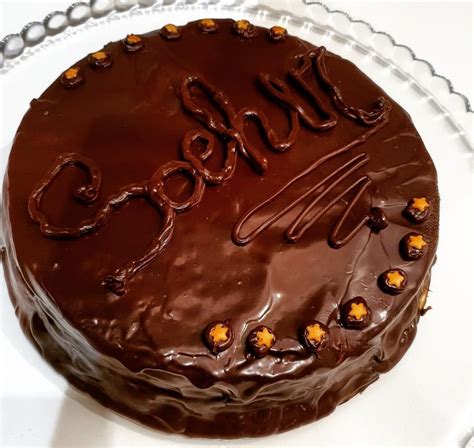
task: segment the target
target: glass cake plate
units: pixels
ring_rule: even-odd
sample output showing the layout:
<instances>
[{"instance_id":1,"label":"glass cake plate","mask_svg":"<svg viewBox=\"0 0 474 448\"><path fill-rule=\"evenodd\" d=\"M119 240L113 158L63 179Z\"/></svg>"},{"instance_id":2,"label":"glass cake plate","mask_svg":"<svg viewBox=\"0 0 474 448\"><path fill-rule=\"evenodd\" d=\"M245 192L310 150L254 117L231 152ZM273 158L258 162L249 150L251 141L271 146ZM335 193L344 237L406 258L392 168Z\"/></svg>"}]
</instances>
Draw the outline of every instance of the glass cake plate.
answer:
<instances>
[{"instance_id":1,"label":"glass cake plate","mask_svg":"<svg viewBox=\"0 0 474 448\"><path fill-rule=\"evenodd\" d=\"M36 97L69 65L108 42L120 39L127 33L142 33L156 29L169 22L180 24L203 17L246 18L261 26L283 25L293 34L329 49L352 61L410 113L438 169L441 200L441 225L437 264L434 268L428 304L434 307L420 323L418 334L411 348L395 368L366 390L323 420L286 433L261 439L228 441L189 439L151 431L101 406L87 396L75 390L46 363L22 334L9 299L2 274L0 282L0 399L0 445L5 446L111 446L208 447L329 446L335 445L354 446L467 446L472 435L472 314L472 231L473 115L469 99L454 91L449 80L436 74L430 63L418 59L408 47L397 44L390 35L376 31L365 22L354 20L342 11L329 11L323 4L309 0L286 0L288 11L271 9L271 0L256 1L234 0L93 0L74 4L67 11L50 13L44 20L28 24L19 34L9 35L0 44L0 89L2 109L0 140L0 170L3 175L14 134L32 98Z\"/></svg>"}]
</instances>

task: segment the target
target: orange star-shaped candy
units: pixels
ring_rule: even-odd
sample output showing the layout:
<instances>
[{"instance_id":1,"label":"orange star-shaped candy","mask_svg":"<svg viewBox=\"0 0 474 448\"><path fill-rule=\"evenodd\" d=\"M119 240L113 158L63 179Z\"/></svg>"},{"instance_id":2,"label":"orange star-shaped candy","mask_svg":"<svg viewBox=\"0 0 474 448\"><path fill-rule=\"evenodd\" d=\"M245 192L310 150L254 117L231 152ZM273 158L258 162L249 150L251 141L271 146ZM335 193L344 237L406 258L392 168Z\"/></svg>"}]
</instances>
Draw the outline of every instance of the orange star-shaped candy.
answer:
<instances>
[{"instance_id":1,"label":"orange star-shaped candy","mask_svg":"<svg viewBox=\"0 0 474 448\"><path fill-rule=\"evenodd\" d=\"M213 343L226 342L229 338L228 334L229 330L228 327L220 323L219 323L212 328L209 334L212 339Z\"/></svg>"},{"instance_id":2,"label":"orange star-shaped candy","mask_svg":"<svg viewBox=\"0 0 474 448\"><path fill-rule=\"evenodd\" d=\"M276 34L285 34L286 32L286 28L284 28L281 26L275 25L277 26L272 26L272 31Z\"/></svg>"},{"instance_id":3,"label":"orange star-shaped candy","mask_svg":"<svg viewBox=\"0 0 474 448\"><path fill-rule=\"evenodd\" d=\"M141 42L142 40L140 36L132 34L128 34L126 38L127 43L132 44L137 44Z\"/></svg>"},{"instance_id":4,"label":"orange star-shaped candy","mask_svg":"<svg viewBox=\"0 0 474 448\"><path fill-rule=\"evenodd\" d=\"M286 29L280 26L274 26L271 28L271 32L276 35L282 35L286 34Z\"/></svg>"},{"instance_id":5,"label":"orange star-shaped candy","mask_svg":"<svg viewBox=\"0 0 474 448\"><path fill-rule=\"evenodd\" d=\"M427 244L425 240L424 239L423 235L412 235L409 237L408 244L409 246L415 248L419 250L422 250Z\"/></svg>"},{"instance_id":6,"label":"orange star-shaped candy","mask_svg":"<svg viewBox=\"0 0 474 448\"><path fill-rule=\"evenodd\" d=\"M268 328L265 327L260 330L256 333L258 345L263 346L265 346L269 348L273 345L275 338L274 334L269 331Z\"/></svg>"},{"instance_id":7,"label":"orange star-shaped candy","mask_svg":"<svg viewBox=\"0 0 474 448\"><path fill-rule=\"evenodd\" d=\"M78 76L79 70L78 68L71 68L67 70L64 73L65 78L69 80L75 79Z\"/></svg>"},{"instance_id":8,"label":"orange star-shaped candy","mask_svg":"<svg viewBox=\"0 0 474 448\"><path fill-rule=\"evenodd\" d=\"M364 304L362 303L352 303L351 305L351 309L349 313L349 315L354 317L355 319L359 320L361 319L368 314L368 312Z\"/></svg>"},{"instance_id":9,"label":"orange star-shaped candy","mask_svg":"<svg viewBox=\"0 0 474 448\"><path fill-rule=\"evenodd\" d=\"M207 28L210 28L215 26L215 21L211 19L202 19L200 23L201 23L201 25Z\"/></svg>"},{"instance_id":10,"label":"orange star-shaped candy","mask_svg":"<svg viewBox=\"0 0 474 448\"><path fill-rule=\"evenodd\" d=\"M237 20L235 24L236 29L240 31L244 31L248 29L250 26L250 22L246 20Z\"/></svg>"},{"instance_id":11,"label":"orange star-shaped candy","mask_svg":"<svg viewBox=\"0 0 474 448\"><path fill-rule=\"evenodd\" d=\"M287 31L284 27L280 26L272 26L274 27L270 28L269 33L270 38L276 41L283 40L287 35Z\"/></svg>"},{"instance_id":12,"label":"orange star-shaped candy","mask_svg":"<svg viewBox=\"0 0 474 448\"><path fill-rule=\"evenodd\" d=\"M399 271L395 270L391 271L386 274L387 278L387 282L390 286L394 286L398 288L401 287L402 284L405 279L405 278Z\"/></svg>"},{"instance_id":13,"label":"orange star-shaped candy","mask_svg":"<svg viewBox=\"0 0 474 448\"><path fill-rule=\"evenodd\" d=\"M322 341L326 334L326 333L321 327L319 324L314 324L306 327L307 335L307 339L311 341L315 341L320 342Z\"/></svg>"},{"instance_id":14,"label":"orange star-shaped candy","mask_svg":"<svg viewBox=\"0 0 474 448\"><path fill-rule=\"evenodd\" d=\"M420 197L422 198L413 198L412 201L412 207L422 212L430 206L429 202L428 201L425 197Z\"/></svg>"},{"instance_id":15,"label":"orange star-shaped candy","mask_svg":"<svg viewBox=\"0 0 474 448\"><path fill-rule=\"evenodd\" d=\"M93 59L100 61L107 59L108 55L103 51L99 51L92 53L92 55L91 55Z\"/></svg>"},{"instance_id":16,"label":"orange star-shaped candy","mask_svg":"<svg viewBox=\"0 0 474 448\"><path fill-rule=\"evenodd\" d=\"M168 34L174 35L178 34L178 28L176 25L170 24L168 24L164 26L164 28Z\"/></svg>"},{"instance_id":17,"label":"orange star-shaped candy","mask_svg":"<svg viewBox=\"0 0 474 448\"><path fill-rule=\"evenodd\" d=\"M84 82L84 78L82 72L80 68L75 66L64 71L60 79L62 85L66 88L74 88L78 86Z\"/></svg>"},{"instance_id":18,"label":"orange star-shaped candy","mask_svg":"<svg viewBox=\"0 0 474 448\"><path fill-rule=\"evenodd\" d=\"M199 28L204 32L209 33L217 31L219 27L218 23L212 19L206 18L208 19L204 19L200 20L199 24Z\"/></svg>"},{"instance_id":19,"label":"orange star-shaped candy","mask_svg":"<svg viewBox=\"0 0 474 448\"><path fill-rule=\"evenodd\" d=\"M103 69L111 66L112 60L111 55L107 52L103 50L99 50L99 51L94 52L89 55L88 60L89 64L94 68Z\"/></svg>"}]
</instances>

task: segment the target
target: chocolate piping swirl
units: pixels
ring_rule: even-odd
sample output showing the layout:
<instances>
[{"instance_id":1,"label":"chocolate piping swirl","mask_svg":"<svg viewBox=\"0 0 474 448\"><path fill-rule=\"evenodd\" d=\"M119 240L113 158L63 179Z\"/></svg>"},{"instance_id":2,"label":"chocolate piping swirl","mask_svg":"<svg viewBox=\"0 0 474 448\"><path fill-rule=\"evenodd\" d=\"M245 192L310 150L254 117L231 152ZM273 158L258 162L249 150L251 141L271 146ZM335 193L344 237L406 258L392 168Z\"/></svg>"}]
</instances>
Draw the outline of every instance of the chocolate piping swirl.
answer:
<instances>
[{"instance_id":1,"label":"chocolate piping swirl","mask_svg":"<svg viewBox=\"0 0 474 448\"><path fill-rule=\"evenodd\" d=\"M258 121L265 134L267 141L273 150L280 152L284 151L295 143L299 132L299 123L296 111L290 111L290 129L287 137L280 140L264 112L255 108L244 108L236 113L229 99L225 94L197 75L191 75L184 78L179 89L183 105L197 120L202 122L208 129L223 139L228 141L227 146L228 157L224 171L233 172L236 160L231 154L237 149L242 156L248 160L256 171L261 174L265 173L268 167L268 159L263 155L250 143L245 134L244 129L246 120L253 119ZM206 108L195 103L192 97L191 88L195 86L207 94L211 101L223 115L223 120ZM190 131L195 133L185 137L184 148L184 153L188 158L191 151L189 147L191 142L197 138L196 133L201 131ZM203 173L201 162L209 156L206 150L205 157L194 166ZM223 171L221 175L223 179L220 183L230 178L231 174L227 175ZM209 133L202 138L210 143ZM213 145L207 147L212 151Z\"/></svg>"},{"instance_id":2,"label":"chocolate piping swirl","mask_svg":"<svg viewBox=\"0 0 474 448\"><path fill-rule=\"evenodd\" d=\"M326 51L326 47L318 47L315 51L311 51L302 57L303 61L303 66L298 70L292 69L290 72L291 76L303 83L302 75L311 65L312 60L317 67L316 71L325 88L329 91L332 102L338 111L347 117L358 121L362 124L369 126L373 126L384 118L387 107L387 100L382 97L378 98L376 103L377 107L370 112L348 105L343 99L340 89L330 80L326 67L324 58Z\"/></svg>"},{"instance_id":3,"label":"chocolate piping swirl","mask_svg":"<svg viewBox=\"0 0 474 448\"><path fill-rule=\"evenodd\" d=\"M160 167L153 175L149 181L131 184L122 188L119 192L108 197L94 216L83 220L75 226L67 227L55 226L48 221L41 209L41 202L45 192L64 167L68 165L76 166L86 170L91 178L91 183L80 187L76 191L75 195L82 203L91 203L97 199L101 183L99 170L91 160L79 154L67 153L59 157L34 190L29 199L28 209L31 219L39 224L41 232L46 236L57 238L77 238L98 229L106 224L114 212L133 199L142 198L146 199L159 211L163 218L162 227L158 235L154 238L144 254L140 257L132 260L105 277L103 284L116 294L122 296L125 292L126 282L163 252L171 240L175 224L176 214L186 211L196 205L201 201L204 191L204 181L189 163L181 161L172 161ZM166 194L164 190L164 181L170 176L183 170L191 176L194 183L194 190L190 197L179 203L172 201Z\"/></svg>"},{"instance_id":4,"label":"chocolate piping swirl","mask_svg":"<svg viewBox=\"0 0 474 448\"><path fill-rule=\"evenodd\" d=\"M302 89L309 97L312 101L315 107L322 115L327 117L327 119L319 123L312 119L295 97L291 92L288 86L284 81L265 73L259 74L259 81L269 94L289 108L293 112L299 116L302 122L311 129L315 131L325 131L335 126L338 123L337 116L326 108L316 92L313 91L302 77L303 73L306 71L306 67L302 72L298 71L298 77L292 76ZM289 70L291 75L293 70Z\"/></svg>"},{"instance_id":5,"label":"chocolate piping swirl","mask_svg":"<svg viewBox=\"0 0 474 448\"><path fill-rule=\"evenodd\" d=\"M182 143L182 148L183 158L192 164L192 165L204 179L206 183L213 185L218 185L223 183L230 179L234 173L237 161L237 145L235 141L231 141L227 143L227 154L223 169L218 172L214 172L209 170L204 166L203 162L211 156L214 150L215 144L215 139L213 135L206 130L198 129L199 130L189 131L185 136ZM200 140L206 142L205 151L196 156L192 151L192 144Z\"/></svg>"},{"instance_id":6,"label":"chocolate piping swirl","mask_svg":"<svg viewBox=\"0 0 474 448\"><path fill-rule=\"evenodd\" d=\"M365 154L362 155L367 157L343 174L327 187L303 209L286 231L286 239L290 242L296 242L300 240L303 235L314 223L337 203L342 198L352 190L360 185L360 187L355 195L350 201L331 232L329 238L330 244L334 247L341 247L348 242L367 221L368 216L364 217L343 240L336 240L335 236L345 221L349 212L370 184L371 180L366 176L361 177L337 196L330 201L325 207L319 209L317 213L304 223L304 225L298 228L301 222L312 209L319 203L321 199L334 190L334 188L357 169L368 161L369 157Z\"/></svg>"},{"instance_id":7,"label":"chocolate piping swirl","mask_svg":"<svg viewBox=\"0 0 474 448\"><path fill-rule=\"evenodd\" d=\"M255 170L262 174L267 170L268 160L247 139L244 129L247 120L256 120L262 129L269 145L276 152L285 151L296 142L300 129L299 119L313 131L325 131L337 125L337 116L325 107L318 95L309 86L303 77L312 66L330 94L335 108L348 117L369 126L376 125L357 139L317 160L312 166L286 184L272 196L242 217L233 229L232 238L236 244L247 244L276 220L337 174L347 168L347 172L343 174L328 187L303 210L287 231L287 240L295 243L314 222L348 192L359 187L355 195L330 234L329 241L335 247L339 247L347 242L368 220L368 215L342 240L337 240L336 236L352 208L371 182L366 176L361 178L299 228L301 222L325 195L368 160L368 154L363 154L356 157L328 176L311 190L244 237L240 237L240 230L247 219L279 195L299 179L310 173L327 160L364 142L387 122L390 105L384 98L378 100L379 107L369 112L347 105L343 100L339 89L330 81L324 64L325 48L320 46L316 51L311 51L299 58L304 62L300 68L290 70L290 76L309 97L317 111L325 117L320 123L312 119L292 94L287 84L283 81L264 73L259 74L259 81L268 94L280 102L289 114L290 128L286 137L279 138L265 113L261 109L246 107L236 113L231 101L225 94L197 75L191 73L182 80L179 90L183 107L208 128L189 131L182 140L182 150L184 161L171 161L161 166L148 181L128 185L106 199L95 215L71 227L61 227L50 224L41 210L41 202L45 192L66 165L71 165L84 169L90 177L90 183L77 189L75 195L82 203L91 203L97 199L101 183L100 171L91 160L79 154L67 153L60 156L30 195L28 207L32 220L40 225L40 230L45 236L59 238L76 238L104 226L114 212L129 201L136 198L144 198L158 210L164 219L161 230L141 257L131 260L104 278L103 284L117 295L124 295L127 281L161 254L171 241L177 213L185 212L199 204L204 194L205 184L216 185L224 183L232 177L237 163L237 151L249 161ZM174 202L165 192L164 183L169 176L183 171L188 173L194 185L193 193L184 202ZM226 143L226 158L223 168L217 172L208 170L203 164L213 153L217 136ZM221 118L204 106L199 106L192 98L191 87L198 88L205 93L220 113ZM193 152L192 144L200 140L205 143L205 150L196 156Z\"/></svg>"},{"instance_id":8,"label":"chocolate piping swirl","mask_svg":"<svg viewBox=\"0 0 474 448\"><path fill-rule=\"evenodd\" d=\"M367 176L363 176L356 181L342 193L334 199L334 204L348 193L349 191L358 187L356 193L348 204L333 228L329 237L329 242L334 248L338 248L342 247L350 241L359 231L363 227L367 224L370 218L370 214L366 214L352 230L342 239L337 239L337 235L355 204L359 201L363 194L373 181Z\"/></svg>"},{"instance_id":9,"label":"chocolate piping swirl","mask_svg":"<svg viewBox=\"0 0 474 448\"><path fill-rule=\"evenodd\" d=\"M228 140L233 140L228 146L230 150L235 144L241 155L248 159L254 168L260 173L264 173L268 166L268 161L265 157L261 155L250 146L244 144L242 137L242 133L236 130L236 126L237 116L230 101L224 93L196 75L191 75L184 78L181 84L180 90L183 106L197 119L203 123L212 131L222 138ZM209 96L211 101L224 116L225 120L229 123L230 128L214 114L205 107L200 106L193 101L191 91L192 86L199 88Z\"/></svg>"},{"instance_id":10,"label":"chocolate piping swirl","mask_svg":"<svg viewBox=\"0 0 474 448\"><path fill-rule=\"evenodd\" d=\"M44 195L49 186L65 167L69 165L78 167L86 171L90 179L90 183L77 188L74 194L76 199L81 202L87 204L96 200L98 196L101 185L101 177L100 172L94 162L90 159L79 154L73 153L64 153L58 157L50 169L35 188L29 197L28 208L30 216L34 222L40 224L40 230L45 236L63 238L76 238L92 230L90 221L86 220L81 223L74 229L57 227L48 223L46 218L41 209L41 202Z\"/></svg>"},{"instance_id":11,"label":"chocolate piping swirl","mask_svg":"<svg viewBox=\"0 0 474 448\"><path fill-rule=\"evenodd\" d=\"M337 240L337 235L355 204L360 198L371 182L370 178L363 176L346 189L312 217L298 230L298 226L307 215L319 202L325 196L347 177L367 162L370 157L366 154L361 154L353 158L317 183L301 196L293 201L282 209L276 212L266 220L246 234L242 235L242 228L249 219L280 196L290 187L298 181L313 172L327 161L350 150L366 141L388 123L388 108L381 121L356 139L316 160L313 164L287 182L268 198L255 206L243 215L234 226L232 233L232 238L235 243L241 245L248 244L274 223L333 178L345 170L348 170L339 176L334 182L327 187L314 199L306 205L287 230L285 235L288 242L297 242L308 228L350 191L360 186L355 195L348 204L330 234L329 241L333 247L343 247L369 220L368 213L348 235L341 240Z\"/></svg>"}]
</instances>

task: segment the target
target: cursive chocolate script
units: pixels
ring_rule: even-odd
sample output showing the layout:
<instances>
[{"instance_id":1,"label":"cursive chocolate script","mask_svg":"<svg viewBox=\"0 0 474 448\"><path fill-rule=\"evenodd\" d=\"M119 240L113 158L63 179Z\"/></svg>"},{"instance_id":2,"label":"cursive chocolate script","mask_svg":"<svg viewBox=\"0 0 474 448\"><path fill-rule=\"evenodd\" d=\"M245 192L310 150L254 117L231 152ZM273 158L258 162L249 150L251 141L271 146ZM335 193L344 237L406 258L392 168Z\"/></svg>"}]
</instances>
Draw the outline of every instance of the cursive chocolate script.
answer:
<instances>
[{"instance_id":1,"label":"cursive chocolate script","mask_svg":"<svg viewBox=\"0 0 474 448\"><path fill-rule=\"evenodd\" d=\"M76 199L82 203L92 203L98 199L101 185L101 175L93 161L79 154L69 153L60 155L30 195L28 207L31 218L39 224L41 232L47 237L62 238L78 238L105 225L113 214L129 201L138 198L145 198L163 216L163 225L142 256L131 260L105 277L103 284L117 295L124 295L129 280L163 252L172 239L177 214L190 210L202 201L206 185L222 184L230 179L235 171L238 154L249 162L258 173L263 174L268 170L268 160L249 140L245 134L245 125L248 120L255 120L262 130L268 145L273 151L280 152L285 151L295 144L300 130L300 122L315 132L324 132L336 126L338 118L335 112L327 108L316 92L312 90L304 77L313 70L317 80L328 94L336 111L370 128L358 138L318 159L309 168L289 182L268 199L245 214L236 225L233 232L233 240L238 244L246 244L295 206L327 183L332 182L310 202L297 217L286 232L288 241L296 242L313 223L346 194L353 190L355 194L331 232L329 240L336 248L346 243L364 224L368 218L364 218L346 237L338 239L339 232L346 218L370 183L368 176L361 177L324 207L308 218L309 214L330 191L367 162L369 156L365 154L358 155L321 181L302 196L245 236L240 235L242 227L252 215L265 206L299 179L315 170L326 161L363 143L387 123L391 105L383 98L379 98L373 110L365 111L346 103L338 87L330 80L325 65L326 48L320 47L298 57L298 67L290 69L289 76L304 93L321 120L312 118L292 91L288 83L266 73L260 73L258 79L265 92L282 106L288 114L290 127L287 136L279 136L264 112L256 107L245 107L239 111L235 110L229 98L221 91L196 74L190 74L181 81L179 92L183 107L206 127L186 132L182 142L182 152L184 160L173 160L159 167L149 180L124 186L117 193L106 198L97 212L92 216L71 227L63 227L52 224L41 210L42 199L51 184L65 166L71 165L87 171L89 183L78 188L75 193ZM180 202L173 201L165 192L165 182L170 176L184 172L193 184L193 191L187 199ZM218 138L226 144L226 155L224 163L219 171L211 171L203 164L212 154ZM198 89L208 97L215 110L200 105L193 99L193 89ZM193 145L197 140L205 143L205 149L197 155L193 151Z\"/></svg>"}]
</instances>

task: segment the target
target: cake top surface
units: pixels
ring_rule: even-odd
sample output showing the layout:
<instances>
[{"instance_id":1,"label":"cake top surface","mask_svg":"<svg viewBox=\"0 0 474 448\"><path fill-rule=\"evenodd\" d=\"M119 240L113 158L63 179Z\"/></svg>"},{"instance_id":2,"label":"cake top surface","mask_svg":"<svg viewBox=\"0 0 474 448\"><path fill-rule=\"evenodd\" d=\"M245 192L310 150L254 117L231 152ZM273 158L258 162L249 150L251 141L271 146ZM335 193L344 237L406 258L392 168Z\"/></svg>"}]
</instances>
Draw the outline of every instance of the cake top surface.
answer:
<instances>
[{"instance_id":1,"label":"cake top surface","mask_svg":"<svg viewBox=\"0 0 474 448\"><path fill-rule=\"evenodd\" d=\"M288 34L282 26L267 30L243 21L205 19L180 27L170 25L144 36L128 35L123 41L109 44L68 69L32 104L17 133L7 170L8 212L18 267L43 302L48 313L62 314L66 322L84 334L92 345L135 371L158 368L185 375L200 387L219 379L240 382L254 377L282 378L340 364L345 358L363 353L391 323L422 284L433 261L437 241L438 199L435 168L407 114L350 62Z\"/></svg>"}]
</instances>

